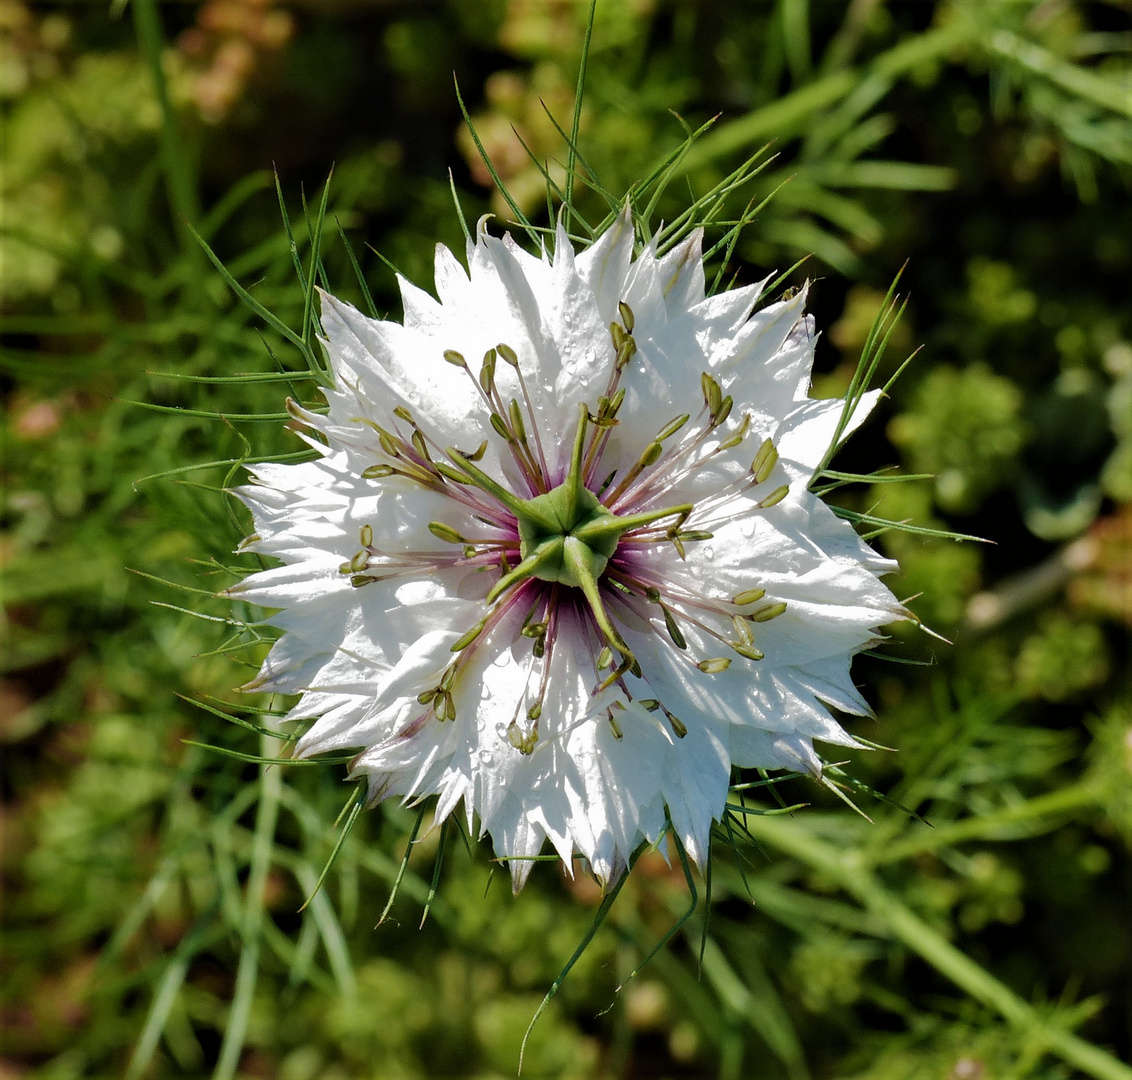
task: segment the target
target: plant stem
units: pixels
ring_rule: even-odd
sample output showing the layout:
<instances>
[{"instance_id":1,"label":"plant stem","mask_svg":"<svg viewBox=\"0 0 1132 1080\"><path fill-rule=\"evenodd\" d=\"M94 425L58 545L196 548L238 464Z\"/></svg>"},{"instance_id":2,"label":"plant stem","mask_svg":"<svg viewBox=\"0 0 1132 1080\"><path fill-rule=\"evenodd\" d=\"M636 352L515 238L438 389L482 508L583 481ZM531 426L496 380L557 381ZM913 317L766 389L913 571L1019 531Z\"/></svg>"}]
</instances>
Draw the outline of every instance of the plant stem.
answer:
<instances>
[{"instance_id":1,"label":"plant stem","mask_svg":"<svg viewBox=\"0 0 1132 1080\"><path fill-rule=\"evenodd\" d=\"M891 934L973 998L994 1009L1011 1025L1031 1034L1057 1056L1097 1080L1132 1080L1132 1070L1102 1049L1047 1021L1031 1006L974 961L962 953L891 894L863 864L857 852L844 852L816 837L795 821L779 817L751 817L746 824L754 838L789 855L832 879L881 920Z\"/></svg>"},{"instance_id":2,"label":"plant stem","mask_svg":"<svg viewBox=\"0 0 1132 1080\"><path fill-rule=\"evenodd\" d=\"M261 766L259 804L257 809L252 852L241 928L242 946L231 1007L213 1080L233 1080L246 1039L257 976L267 880L274 850L274 840L282 786L282 771L275 765ZM267 736L261 736L261 755L268 756L277 752L277 748Z\"/></svg>"}]
</instances>

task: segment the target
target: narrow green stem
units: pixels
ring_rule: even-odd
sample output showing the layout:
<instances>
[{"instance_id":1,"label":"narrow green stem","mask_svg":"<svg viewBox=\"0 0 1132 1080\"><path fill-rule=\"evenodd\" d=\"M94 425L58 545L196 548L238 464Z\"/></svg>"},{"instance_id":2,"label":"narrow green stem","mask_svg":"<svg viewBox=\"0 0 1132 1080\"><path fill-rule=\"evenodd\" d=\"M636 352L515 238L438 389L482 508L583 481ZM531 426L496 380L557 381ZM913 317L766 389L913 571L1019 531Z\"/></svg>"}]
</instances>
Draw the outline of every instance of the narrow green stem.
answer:
<instances>
[{"instance_id":1,"label":"narrow green stem","mask_svg":"<svg viewBox=\"0 0 1132 1080\"><path fill-rule=\"evenodd\" d=\"M973 998L994 1009L1011 1025L1032 1034L1063 1060L1098 1080L1132 1080L1132 1070L1102 1049L1047 1021L1037 1010L950 943L892 895L862 863L858 852L845 852L821 840L795 821L780 817L751 816L744 822L755 840L775 848L829 877L884 923L891 934Z\"/></svg>"},{"instance_id":2,"label":"narrow green stem","mask_svg":"<svg viewBox=\"0 0 1132 1080\"><path fill-rule=\"evenodd\" d=\"M1104 793L1095 783L1086 782L1047 793L995 812L968 818L930 828L915 824L910 827L910 834L901 839L883 843L862 856L872 865L890 863L922 853L973 840L985 839L997 831L1064 814L1098 804Z\"/></svg>"},{"instance_id":3,"label":"narrow green stem","mask_svg":"<svg viewBox=\"0 0 1132 1080\"><path fill-rule=\"evenodd\" d=\"M231 1080L235 1077L238 1064L246 1039L257 978L265 904L266 885L274 854L276 825L282 788L282 771L277 765L261 766L259 805L257 809L249 874L240 929L242 944L232 1001L217 1064L213 1074L213 1080ZM277 746L266 736L261 736L261 754L272 757L277 751Z\"/></svg>"}]
</instances>

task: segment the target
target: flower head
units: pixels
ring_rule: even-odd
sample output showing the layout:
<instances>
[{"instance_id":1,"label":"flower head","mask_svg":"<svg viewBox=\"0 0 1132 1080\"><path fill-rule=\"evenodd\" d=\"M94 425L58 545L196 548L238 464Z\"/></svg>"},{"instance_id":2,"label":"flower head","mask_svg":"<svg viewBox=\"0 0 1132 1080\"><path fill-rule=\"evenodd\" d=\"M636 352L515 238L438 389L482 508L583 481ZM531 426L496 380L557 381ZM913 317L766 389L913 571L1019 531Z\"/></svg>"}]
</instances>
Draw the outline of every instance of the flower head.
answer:
<instances>
[{"instance_id":1,"label":"flower head","mask_svg":"<svg viewBox=\"0 0 1132 1080\"><path fill-rule=\"evenodd\" d=\"M877 628L906 614L877 576L893 569L806 488L836 432L859 423L875 399L866 396L847 426L838 427L845 403L807 398L815 338L802 293L754 312L761 285L706 296L698 231L662 256L650 244L636 256L629 208L589 248L577 254L560 226L552 256L536 257L480 228L467 250L467 272L443 245L435 253L436 299L403 280L404 323L370 319L334 297L323 296L322 325L334 380L326 416L291 407L298 421L321 435L315 462L256 466L255 483L240 492L256 519L251 548L283 564L247 577L232 593L279 611L271 621L283 631L253 686L303 695L289 716L315 719L296 747L299 755L360 746L352 771L367 778L370 799L438 797L438 820L463 803L471 830L476 816L520 888L547 838L567 865L579 853L603 884L617 879L636 848L672 829L697 863L708 856L711 824L723 811L733 767L789 768L821 775L813 741L857 745L827 711L869 712L849 675L852 656L874 642Z\"/></svg>"}]
</instances>

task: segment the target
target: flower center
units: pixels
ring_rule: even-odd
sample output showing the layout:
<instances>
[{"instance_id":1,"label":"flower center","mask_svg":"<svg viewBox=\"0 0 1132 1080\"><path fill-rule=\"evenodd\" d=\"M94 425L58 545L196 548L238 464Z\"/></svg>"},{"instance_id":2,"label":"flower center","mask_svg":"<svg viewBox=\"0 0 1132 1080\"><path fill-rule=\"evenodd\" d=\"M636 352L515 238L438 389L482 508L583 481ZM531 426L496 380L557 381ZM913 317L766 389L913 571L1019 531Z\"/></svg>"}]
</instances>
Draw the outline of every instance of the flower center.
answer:
<instances>
[{"instance_id":1,"label":"flower center","mask_svg":"<svg viewBox=\"0 0 1132 1080\"><path fill-rule=\"evenodd\" d=\"M532 559L532 577L579 588L583 576L597 579L603 573L624 529L616 515L608 511L591 491L569 480L547 493L530 499L516 515L521 544L520 553L523 560Z\"/></svg>"}]
</instances>

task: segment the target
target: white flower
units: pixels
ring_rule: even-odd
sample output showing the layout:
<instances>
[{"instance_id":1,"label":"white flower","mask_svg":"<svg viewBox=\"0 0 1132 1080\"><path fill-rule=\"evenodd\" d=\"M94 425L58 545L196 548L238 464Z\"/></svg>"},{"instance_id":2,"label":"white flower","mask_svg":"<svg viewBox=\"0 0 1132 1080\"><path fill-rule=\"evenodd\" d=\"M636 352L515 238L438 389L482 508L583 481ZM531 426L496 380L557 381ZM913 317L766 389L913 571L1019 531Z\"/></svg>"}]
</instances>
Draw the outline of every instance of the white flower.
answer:
<instances>
[{"instance_id":1,"label":"white flower","mask_svg":"<svg viewBox=\"0 0 1132 1080\"><path fill-rule=\"evenodd\" d=\"M290 718L316 718L297 746L298 756L360 746L352 771L368 778L370 799L438 797L438 821L463 803L471 831L476 816L520 888L547 837L566 865L579 853L602 884L615 881L640 843L658 841L670 823L691 858L702 866L736 766L821 771L812 742L857 745L827 711L869 712L849 675L852 656L874 643L877 627L907 615L876 576L894 569L806 489L837 428L843 402L807 398L815 336L801 294L754 312L760 285L706 297L699 231L661 257L651 245L634 258L629 208L580 255L559 228L553 256L535 257L481 229L467 250L468 272L439 244L434 267L438 301L402 279L404 324L370 319L334 297L323 296L322 323L335 382L326 416L291 407L298 420L323 436L315 462L256 466L255 484L240 491L256 518L251 548L283 564L248 577L230 593L279 611L270 621L283 630L253 687L302 695ZM868 396L850 429L874 403Z\"/></svg>"}]
</instances>

